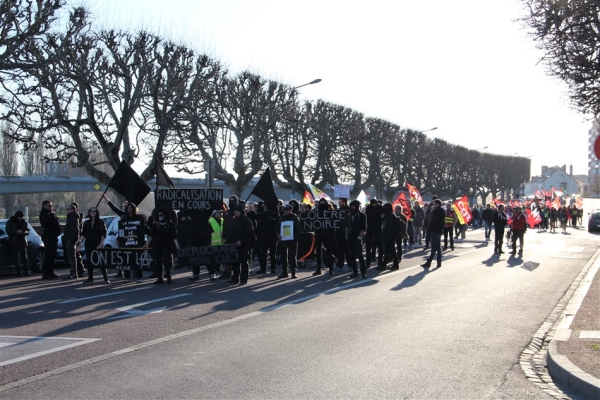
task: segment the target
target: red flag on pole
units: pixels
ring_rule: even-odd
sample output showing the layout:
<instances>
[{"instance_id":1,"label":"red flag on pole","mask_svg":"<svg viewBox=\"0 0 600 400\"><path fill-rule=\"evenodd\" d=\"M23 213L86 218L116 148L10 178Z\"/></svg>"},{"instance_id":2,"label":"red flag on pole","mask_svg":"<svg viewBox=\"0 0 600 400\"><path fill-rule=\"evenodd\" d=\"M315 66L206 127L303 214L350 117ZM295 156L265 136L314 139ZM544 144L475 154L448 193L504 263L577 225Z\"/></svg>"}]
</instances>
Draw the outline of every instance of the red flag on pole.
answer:
<instances>
[{"instance_id":1,"label":"red flag on pole","mask_svg":"<svg viewBox=\"0 0 600 400\"><path fill-rule=\"evenodd\" d=\"M467 196L466 195L454 202L452 206L456 212L460 223L464 225L471 221L472 215L469 205Z\"/></svg>"},{"instance_id":2,"label":"red flag on pole","mask_svg":"<svg viewBox=\"0 0 600 400\"><path fill-rule=\"evenodd\" d=\"M411 212L411 207L403 192L401 192L397 199L393 202L392 207L394 207L398 204L402 206L403 210L403 214L408 218L410 218Z\"/></svg>"},{"instance_id":3,"label":"red flag on pole","mask_svg":"<svg viewBox=\"0 0 600 400\"><path fill-rule=\"evenodd\" d=\"M419 192L415 187L408 183L406 183L407 188L411 199L414 200L419 201L420 204L423 204L423 201L421 196Z\"/></svg>"}]
</instances>

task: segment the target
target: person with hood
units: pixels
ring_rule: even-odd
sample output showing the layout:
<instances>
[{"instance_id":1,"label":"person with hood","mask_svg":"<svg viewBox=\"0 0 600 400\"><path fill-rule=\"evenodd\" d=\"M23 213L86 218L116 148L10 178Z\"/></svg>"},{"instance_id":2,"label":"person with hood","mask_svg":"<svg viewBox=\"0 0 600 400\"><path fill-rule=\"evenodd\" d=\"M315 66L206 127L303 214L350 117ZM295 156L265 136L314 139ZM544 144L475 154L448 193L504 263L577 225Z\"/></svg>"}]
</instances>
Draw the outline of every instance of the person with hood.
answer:
<instances>
[{"instance_id":1,"label":"person with hood","mask_svg":"<svg viewBox=\"0 0 600 400\"><path fill-rule=\"evenodd\" d=\"M376 258L376 252L378 252L377 262L379 266L383 262L382 235L381 227L383 211L381 207L376 199L371 199L369 204L367 205L365 214L367 219L366 244L366 262L368 267Z\"/></svg>"},{"instance_id":2,"label":"person with hood","mask_svg":"<svg viewBox=\"0 0 600 400\"><path fill-rule=\"evenodd\" d=\"M245 208L239 204L234 207L232 220L228 223L227 236L226 234L225 243L230 244L235 244L238 250L238 260L232 265L233 273L232 277L229 283L236 285L246 285L249 273L248 254L255 242L254 229L251 221L247 218Z\"/></svg>"},{"instance_id":3,"label":"person with hood","mask_svg":"<svg viewBox=\"0 0 600 400\"><path fill-rule=\"evenodd\" d=\"M360 269L362 278L367 278L367 266L363 255L362 242L366 234L367 228L367 218L365 214L361 212L361 202L358 200L352 200L349 206L350 211L347 216L346 221L346 231L347 253L348 266L352 269L352 273L349 277L358 277L357 257L360 263Z\"/></svg>"},{"instance_id":4,"label":"person with hood","mask_svg":"<svg viewBox=\"0 0 600 400\"><path fill-rule=\"evenodd\" d=\"M223 243L225 243L228 231L229 224L233 219L235 211L235 207L241 203L237 195L230 196L228 201L227 208L224 213L223 220L223 226L222 235ZM225 271L221 274L220 278L225 279L230 279L232 275L232 264L226 264Z\"/></svg>"},{"instance_id":5,"label":"person with hood","mask_svg":"<svg viewBox=\"0 0 600 400\"><path fill-rule=\"evenodd\" d=\"M44 244L45 252L44 260L42 270L42 279L54 279L58 278L58 275L54 274L54 263L57 252L57 238L61 233L61 229L58 218L54 209L51 201L45 199L42 203L42 209L39 215L40 224L43 229L42 238Z\"/></svg>"},{"instance_id":6,"label":"person with hood","mask_svg":"<svg viewBox=\"0 0 600 400\"><path fill-rule=\"evenodd\" d=\"M278 236L283 272L277 278L288 278L288 265L292 280L296 278L297 264L297 257L298 241L301 231L300 221L298 217L293 211L293 207L290 203L282 207L283 214L277 223L276 231Z\"/></svg>"},{"instance_id":7,"label":"person with hood","mask_svg":"<svg viewBox=\"0 0 600 400\"><path fill-rule=\"evenodd\" d=\"M25 222L23 212L19 210L6 222L6 232L8 236L13 260L16 270L18 276L25 275L31 277L32 273L29 269L29 263L27 255L27 237L30 233L26 220Z\"/></svg>"},{"instance_id":8,"label":"person with hood","mask_svg":"<svg viewBox=\"0 0 600 400\"><path fill-rule=\"evenodd\" d=\"M385 270L387 263L391 260L393 264L392 270L399 270L399 259L396 250L396 241L401 232L401 222L393 211L391 203L385 203L382 208L384 215L384 219L382 231L382 235L384 243L383 245L385 251L383 264L377 267L378 270Z\"/></svg>"},{"instance_id":9,"label":"person with hood","mask_svg":"<svg viewBox=\"0 0 600 400\"><path fill-rule=\"evenodd\" d=\"M77 207L73 204L69 204L66 209L67 215L64 232L64 241L63 239L65 254L70 267L70 274L64 279L78 279L77 270L77 258L76 254L80 249L80 233L81 235L79 217Z\"/></svg>"},{"instance_id":10,"label":"person with hood","mask_svg":"<svg viewBox=\"0 0 600 400\"><path fill-rule=\"evenodd\" d=\"M313 274L314 276L322 274L322 262L329 270L329 274L334 275L333 262L333 255L335 251L335 237L333 228L327 228L329 227L321 229L315 229L315 243L317 263L317 269ZM322 198L318 202L317 214L319 219L325 219L324 216L326 212L330 210L330 206L326 199ZM323 260L323 248L325 248L325 260Z\"/></svg>"},{"instance_id":11,"label":"person with hood","mask_svg":"<svg viewBox=\"0 0 600 400\"><path fill-rule=\"evenodd\" d=\"M426 262L420 266L424 268L429 268L434 258L437 254L437 268L441 268L441 259L442 255L441 244L441 237L443 233L445 221L445 213L443 209L441 200L437 199L432 201L432 207L433 207L430 225L431 239L431 252Z\"/></svg>"},{"instance_id":12,"label":"person with hood","mask_svg":"<svg viewBox=\"0 0 600 400\"><path fill-rule=\"evenodd\" d=\"M164 267L164 276L167 280L167 284L172 284L171 272L173 265L173 255L179 248L177 237L176 227L169 217L167 210L163 208L157 208L156 213L156 218L148 228L149 234L148 241L142 246L145 249L152 245L153 260L154 260L157 279L153 284L163 284L163 265Z\"/></svg>"},{"instance_id":13,"label":"person with hood","mask_svg":"<svg viewBox=\"0 0 600 400\"><path fill-rule=\"evenodd\" d=\"M88 271L88 279L82 283L87 284L93 284L93 266L91 252L97 249L101 249L104 245L104 241L106 237L107 229L105 223L100 217L100 213L96 207L93 207L88 210L87 219L83 224L81 236L81 243L85 243L85 249ZM109 284L110 282L108 278L106 266L101 266L100 270L104 279L105 284Z\"/></svg>"},{"instance_id":14,"label":"person with hood","mask_svg":"<svg viewBox=\"0 0 600 400\"><path fill-rule=\"evenodd\" d=\"M504 205L500 204L493 214L493 220L495 232L494 250L494 254L501 254L505 252L502 249L504 234L504 230L507 224L508 220L506 215L504 211Z\"/></svg>"},{"instance_id":15,"label":"person with hood","mask_svg":"<svg viewBox=\"0 0 600 400\"><path fill-rule=\"evenodd\" d=\"M277 243L277 236L279 232L277 228L278 222L278 212L267 210L263 201L259 201L256 222L257 252L260 266L259 269L258 274L267 274L267 252L269 253L270 265L270 269L271 273L275 273L276 269ZM296 241L299 239L296 236Z\"/></svg>"},{"instance_id":16,"label":"person with hood","mask_svg":"<svg viewBox=\"0 0 600 400\"><path fill-rule=\"evenodd\" d=\"M129 202L126 208L127 213L121 217L118 223L118 229L119 231L117 240L120 247L131 248L141 248L145 245L146 221L147 221L145 215L140 214L136 204ZM123 274L126 281L131 280L131 268L135 269L137 281L140 284L143 280L143 274L140 266L136 265L129 265L124 267L124 271Z\"/></svg>"}]
</instances>

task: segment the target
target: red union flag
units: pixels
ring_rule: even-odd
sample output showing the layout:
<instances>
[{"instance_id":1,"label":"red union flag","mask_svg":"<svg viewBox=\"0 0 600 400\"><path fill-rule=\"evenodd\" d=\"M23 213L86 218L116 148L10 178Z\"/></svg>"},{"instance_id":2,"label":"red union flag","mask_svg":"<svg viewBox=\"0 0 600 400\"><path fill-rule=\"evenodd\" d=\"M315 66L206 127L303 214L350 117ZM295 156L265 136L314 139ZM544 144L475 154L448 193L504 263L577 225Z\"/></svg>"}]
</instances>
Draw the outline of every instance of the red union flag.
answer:
<instances>
[{"instance_id":1,"label":"red union flag","mask_svg":"<svg viewBox=\"0 0 600 400\"><path fill-rule=\"evenodd\" d=\"M403 209L402 213L408 218L406 219L410 218L411 213L411 209L410 204L406 198L403 192L402 191L392 205L394 209L397 204L401 205Z\"/></svg>"},{"instance_id":2,"label":"red union flag","mask_svg":"<svg viewBox=\"0 0 600 400\"><path fill-rule=\"evenodd\" d=\"M468 200L466 195L454 202L453 207L457 214L460 224L467 224L472 218L472 214L470 209Z\"/></svg>"},{"instance_id":3,"label":"red union flag","mask_svg":"<svg viewBox=\"0 0 600 400\"><path fill-rule=\"evenodd\" d=\"M419 201L419 202L422 206L423 201L421 196L419 192L415 187L408 183L406 183L407 188L411 199L414 200Z\"/></svg>"}]
</instances>

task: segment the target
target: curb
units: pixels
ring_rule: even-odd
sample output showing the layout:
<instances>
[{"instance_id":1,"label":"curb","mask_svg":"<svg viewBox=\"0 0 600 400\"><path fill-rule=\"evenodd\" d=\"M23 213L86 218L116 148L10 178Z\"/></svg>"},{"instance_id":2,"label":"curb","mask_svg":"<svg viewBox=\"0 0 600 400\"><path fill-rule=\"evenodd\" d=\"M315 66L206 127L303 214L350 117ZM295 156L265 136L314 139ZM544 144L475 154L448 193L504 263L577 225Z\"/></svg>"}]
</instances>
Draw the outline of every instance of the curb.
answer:
<instances>
[{"instance_id":1,"label":"curb","mask_svg":"<svg viewBox=\"0 0 600 400\"><path fill-rule=\"evenodd\" d=\"M558 326L555 335L548 345L548 349L546 359L547 367L550 375L554 381L573 391L591 398L600 399L600 379L594 377L581 369L571 362L567 356L561 354L558 348L558 341L568 341L571 336L570 325L579 309L600 266L600 257L596 257L595 261L586 273L561 316L561 321Z\"/></svg>"}]
</instances>

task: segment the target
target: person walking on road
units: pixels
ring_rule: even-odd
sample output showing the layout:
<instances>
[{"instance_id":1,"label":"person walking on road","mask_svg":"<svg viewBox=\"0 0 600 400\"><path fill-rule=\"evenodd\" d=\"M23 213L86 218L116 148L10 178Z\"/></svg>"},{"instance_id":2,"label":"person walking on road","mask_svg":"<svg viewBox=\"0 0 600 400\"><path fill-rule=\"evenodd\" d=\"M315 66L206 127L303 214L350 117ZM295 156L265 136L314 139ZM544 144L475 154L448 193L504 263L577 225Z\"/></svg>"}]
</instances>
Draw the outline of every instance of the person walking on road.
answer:
<instances>
[{"instance_id":1,"label":"person walking on road","mask_svg":"<svg viewBox=\"0 0 600 400\"><path fill-rule=\"evenodd\" d=\"M103 248L107 230L104 221L100 218L100 214L96 207L93 207L88 210L87 219L83 224L81 236L81 243L85 243L85 250L88 273L88 279L82 283L86 284L93 284L93 274L92 251ZM107 275L107 268L103 265L100 269L105 283L109 284L110 282Z\"/></svg>"},{"instance_id":2,"label":"person walking on road","mask_svg":"<svg viewBox=\"0 0 600 400\"><path fill-rule=\"evenodd\" d=\"M453 252L454 250L454 242L453 233L454 227L457 223L458 219L456 213L452 207L452 205L449 201L446 206L445 216L444 233L444 243L443 250L447 250L448 246L448 238L449 236L450 247Z\"/></svg>"},{"instance_id":3,"label":"person walking on road","mask_svg":"<svg viewBox=\"0 0 600 400\"><path fill-rule=\"evenodd\" d=\"M501 254L505 252L502 249L504 234L504 230L507 224L507 219L506 215L504 211L504 205L501 204L493 214L493 218L495 234L494 249L494 254Z\"/></svg>"},{"instance_id":4,"label":"person walking on road","mask_svg":"<svg viewBox=\"0 0 600 400\"><path fill-rule=\"evenodd\" d=\"M6 232L8 236L13 260L16 270L18 276L25 275L31 277L32 273L29 269L29 263L27 255L27 237L30 232L28 228L27 223L24 219L24 215L22 211L16 211L14 215L6 222Z\"/></svg>"},{"instance_id":5,"label":"person walking on road","mask_svg":"<svg viewBox=\"0 0 600 400\"><path fill-rule=\"evenodd\" d=\"M481 214L482 219L484 224L484 231L486 246L488 241L489 243L491 231L493 223L493 217L494 211L491 206L492 205L488 203L485 208Z\"/></svg>"},{"instance_id":6,"label":"person walking on road","mask_svg":"<svg viewBox=\"0 0 600 400\"><path fill-rule=\"evenodd\" d=\"M399 270L399 259L396 250L396 241L401 231L401 222L393 211L391 203L385 203L382 208L384 213L384 219L382 231L382 236L384 243L384 256L383 265L376 268L379 270L386 270L387 263L391 260L394 265L390 268L393 270Z\"/></svg>"},{"instance_id":7,"label":"person walking on road","mask_svg":"<svg viewBox=\"0 0 600 400\"><path fill-rule=\"evenodd\" d=\"M232 219L228 224L226 239L226 244L236 244L238 251L238 260L232 264L233 275L231 279L228 283L235 285L244 285L247 283L249 272L248 257L248 253L254 244L255 241L253 223L247 218L244 206L238 204L234 207L234 211Z\"/></svg>"},{"instance_id":8,"label":"person walking on road","mask_svg":"<svg viewBox=\"0 0 600 400\"><path fill-rule=\"evenodd\" d=\"M437 268L441 268L441 259L442 255L441 244L441 237L443 233L445 221L445 213L442 207L441 200L435 199L432 203L433 208L430 225L431 237L431 252L429 257L425 263L421 265L424 268L429 268L434 258L437 254Z\"/></svg>"},{"instance_id":9,"label":"person walking on road","mask_svg":"<svg viewBox=\"0 0 600 400\"><path fill-rule=\"evenodd\" d=\"M512 250L511 254L514 255L516 254L516 246L517 240L519 240L520 246L518 254L523 256L523 248L524 234L527 229L527 219L524 213L521 212L521 207L517 206L515 209L515 213L512 219Z\"/></svg>"}]
</instances>

